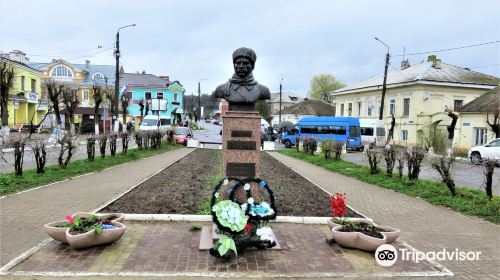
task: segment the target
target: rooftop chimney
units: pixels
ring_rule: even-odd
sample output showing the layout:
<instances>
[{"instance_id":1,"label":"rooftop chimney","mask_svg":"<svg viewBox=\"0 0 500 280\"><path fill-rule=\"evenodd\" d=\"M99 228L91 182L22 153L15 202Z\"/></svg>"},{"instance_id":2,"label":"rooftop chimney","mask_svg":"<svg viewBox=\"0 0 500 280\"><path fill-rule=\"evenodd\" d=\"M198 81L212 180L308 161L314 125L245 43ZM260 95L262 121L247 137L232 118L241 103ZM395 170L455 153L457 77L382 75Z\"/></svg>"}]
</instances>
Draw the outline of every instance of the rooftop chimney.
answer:
<instances>
[{"instance_id":1,"label":"rooftop chimney","mask_svg":"<svg viewBox=\"0 0 500 280\"><path fill-rule=\"evenodd\" d=\"M88 69L90 65L90 60L86 60L85 63L85 68Z\"/></svg>"},{"instance_id":2,"label":"rooftop chimney","mask_svg":"<svg viewBox=\"0 0 500 280\"><path fill-rule=\"evenodd\" d=\"M401 63L401 70L403 70L409 68L410 66L409 60L403 60Z\"/></svg>"},{"instance_id":3,"label":"rooftop chimney","mask_svg":"<svg viewBox=\"0 0 500 280\"><path fill-rule=\"evenodd\" d=\"M52 63L56 62L57 60L56 59L52 59Z\"/></svg>"},{"instance_id":4,"label":"rooftop chimney","mask_svg":"<svg viewBox=\"0 0 500 280\"><path fill-rule=\"evenodd\" d=\"M169 76L160 76L158 77L164 80L168 82L166 83L170 83Z\"/></svg>"},{"instance_id":5,"label":"rooftop chimney","mask_svg":"<svg viewBox=\"0 0 500 280\"><path fill-rule=\"evenodd\" d=\"M27 58L25 53L19 50L14 50L9 53L9 59L13 61L19 62L25 64L27 64L29 61L29 59Z\"/></svg>"},{"instance_id":6,"label":"rooftop chimney","mask_svg":"<svg viewBox=\"0 0 500 280\"><path fill-rule=\"evenodd\" d=\"M437 69L441 69L441 59L438 59L436 55L429 55L427 60L428 62L432 62L433 63L432 66L433 67Z\"/></svg>"}]
</instances>

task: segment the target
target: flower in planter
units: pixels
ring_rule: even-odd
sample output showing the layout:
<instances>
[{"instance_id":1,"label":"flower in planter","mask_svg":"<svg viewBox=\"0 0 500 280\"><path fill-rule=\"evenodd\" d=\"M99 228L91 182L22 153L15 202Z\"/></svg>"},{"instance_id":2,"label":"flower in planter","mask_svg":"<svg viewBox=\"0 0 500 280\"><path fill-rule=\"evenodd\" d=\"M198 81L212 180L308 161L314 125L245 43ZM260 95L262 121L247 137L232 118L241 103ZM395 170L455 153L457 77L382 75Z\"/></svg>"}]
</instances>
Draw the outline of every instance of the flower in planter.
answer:
<instances>
[{"instance_id":1,"label":"flower in planter","mask_svg":"<svg viewBox=\"0 0 500 280\"><path fill-rule=\"evenodd\" d=\"M263 181L262 181L259 183L259 187L263 187L267 184Z\"/></svg>"},{"instance_id":2,"label":"flower in planter","mask_svg":"<svg viewBox=\"0 0 500 280\"><path fill-rule=\"evenodd\" d=\"M248 183L247 182L244 186L244 190L248 191L250 188L250 184Z\"/></svg>"},{"instance_id":3,"label":"flower in planter","mask_svg":"<svg viewBox=\"0 0 500 280\"><path fill-rule=\"evenodd\" d=\"M228 179L224 179L223 184L223 185L227 185L229 182L229 180Z\"/></svg>"},{"instance_id":4,"label":"flower in planter","mask_svg":"<svg viewBox=\"0 0 500 280\"><path fill-rule=\"evenodd\" d=\"M68 215L67 217L66 215L66 218L69 222L73 224L74 222L75 224L75 219L72 217Z\"/></svg>"},{"instance_id":5,"label":"flower in planter","mask_svg":"<svg viewBox=\"0 0 500 280\"><path fill-rule=\"evenodd\" d=\"M240 206L243 211L246 211L248 206L248 205L249 204L245 203Z\"/></svg>"},{"instance_id":6,"label":"flower in planter","mask_svg":"<svg viewBox=\"0 0 500 280\"><path fill-rule=\"evenodd\" d=\"M247 199L248 204L252 205L254 203L254 199L251 197Z\"/></svg>"},{"instance_id":7,"label":"flower in planter","mask_svg":"<svg viewBox=\"0 0 500 280\"><path fill-rule=\"evenodd\" d=\"M217 191L214 195L215 198L218 198L219 197L219 193Z\"/></svg>"},{"instance_id":8,"label":"flower in planter","mask_svg":"<svg viewBox=\"0 0 500 280\"><path fill-rule=\"evenodd\" d=\"M344 194L336 193L335 196L329 196L331 211L332 209L332 215L341 219L343 218L346 212L347 208L345 203L345 199L346 195L344 192Z\"/></svg>"},{"instance_id":9,"label":"flower in planter","mask_svg":"<svg viewBox=\"0 0 500 280\"><path fill-rule=\"evenodd\" d=\"M231 230L235 232L239 232L243 230L247 223L248 218L238 204L228 200L223 200L215 205L212 210L215 212L217 219L221 225L231 229Z\"/></svg>"}]
</instances>

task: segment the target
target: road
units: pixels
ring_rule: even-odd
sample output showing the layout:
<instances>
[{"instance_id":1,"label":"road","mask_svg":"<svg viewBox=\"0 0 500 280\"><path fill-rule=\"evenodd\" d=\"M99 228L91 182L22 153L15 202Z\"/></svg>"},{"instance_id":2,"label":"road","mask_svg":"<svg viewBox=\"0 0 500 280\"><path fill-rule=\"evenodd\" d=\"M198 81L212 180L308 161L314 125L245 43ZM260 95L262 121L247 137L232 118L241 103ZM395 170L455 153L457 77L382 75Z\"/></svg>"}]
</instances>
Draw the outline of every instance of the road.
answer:
<instances>
[{"instance_id":1,"label":"road","mask_svg":"<svg viewBox=\"0 0 500 280\"><path fill-rule=\"evenodd\" d=\"M465 187L484 191L484 185L485 187L483 171L481 167L468 162L457 161L454 164L453 172L456 185L460 187ZM195 137L201 141L217 142L221 142L221 137L219 134L222 127L218 125L209 124L204 122L200 125L206 130L194 131ZM441 180L440 175L425 161L419 178L439 181ZM368 166L368 162L365 155L361 152L350 152L342 156L344 160ZM500 168L496 167L493 176L493 193L496 195L500 195ZM385 166L381 166L381 168L385 168ZM405 175L407 170L406 168L405 168Z\"/></svg>"},{"instance_id":2,"label":"road","mask_svg":"<svg viewBox=\"0 0 500 280\"><path fill-rule=\"evenodd\" d=\"M457 186L475 189L484 190L484 177L482 167L466 162L457 161L454 165L454 174L455 182ZM195 139L206 142L213 142L222 143L220 132L223 126L203 122L199 122L203 130L193 130ZM14 159L12 151L4 154L4 158L7 162L0 162L0 173L5 173L14 172ZM360 152L350 152L343 155L344 160L368 166L368 162L365 155ZM419 178L440 181L440 176L428 163L424 163ZM33 154L30 150L26 150L24 158L24 170L37 168ZM500 196L500 168L496 167L494 172L493 183L493 193ZM84 140L80 140L80 144L77 149L77 151L73 156L73 160L86 158L86 146ZM48 150L47 155L47 161L46 166L57 164L58 150L53 148ZM219 145L207 145L206 148L217 148ZM118 142L118 151L121 151L121 144ZM96 148L96 157L99 154L97 146ZM128 147L133 146L132 140Z\"/></svg>"}]
</instances>

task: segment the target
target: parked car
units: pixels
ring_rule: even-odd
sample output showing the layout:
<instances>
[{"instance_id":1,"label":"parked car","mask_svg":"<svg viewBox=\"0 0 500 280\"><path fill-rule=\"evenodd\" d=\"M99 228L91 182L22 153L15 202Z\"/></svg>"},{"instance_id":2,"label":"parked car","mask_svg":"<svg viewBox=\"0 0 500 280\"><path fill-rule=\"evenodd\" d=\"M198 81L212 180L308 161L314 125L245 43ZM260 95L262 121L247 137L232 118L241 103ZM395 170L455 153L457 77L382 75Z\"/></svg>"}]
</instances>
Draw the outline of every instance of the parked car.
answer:
<instances>
[{"instance_id":1,"label":"parked car","mask_svg":"<svg viewBox=\"0 0 500 280\"><path fill-rule=\"evenodd\" d=\"M187 145L187 141L193 137L193 133L191 129L187 127L178 127L175 129L174 136L175 142L178 144Z\"/></svg>"},{"instance_id":2,"label":"parked car","mask_svg":"<svg viewBox=\"0 0 500 280\"><path fill-rule=\"evenodd\" d=\"M205 123L209 123L212 121L208 118L206 118L205 121Z\"/></svg>"},{"instance_id":3,"label":"parked car","mask_svg":"<svg viewBox=\"0 0 500 280\"><path fill-rule=\"evenodd\" d=\"M477 146L470 149L468 153L468 158L475 164L481 164L484 159L494 159L498 162L500 162L500 137L489 142L482 146Z\"/></svg>"},{"instance_id":4,"label":"parked car","mask_svg":"<svg viewBox=\"0 0 500 280\"><path fill-rule=\"evenodd\" d=\"M159 129L166 132L171 126L171 122L170 118L163 116L148 115L146 116L145 116L141 123L139 127L139 131L142 131L155 130Z\"/></svg>"}]
</instances>

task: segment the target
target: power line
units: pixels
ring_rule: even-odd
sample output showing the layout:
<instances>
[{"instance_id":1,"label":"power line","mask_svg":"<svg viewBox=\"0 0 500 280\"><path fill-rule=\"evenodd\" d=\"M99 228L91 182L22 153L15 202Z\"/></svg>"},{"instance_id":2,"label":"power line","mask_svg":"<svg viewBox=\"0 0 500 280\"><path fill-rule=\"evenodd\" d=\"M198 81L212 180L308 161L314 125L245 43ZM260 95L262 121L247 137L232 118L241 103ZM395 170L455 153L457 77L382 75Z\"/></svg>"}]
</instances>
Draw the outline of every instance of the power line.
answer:
<instances>
[{"instance_id":1,"label":"power line","mask_svg":"<svg viewBox=\"0 0 500 280\"><path fill-rule=\"evenodd\" d=\"M68 51L56 53L38 54L27 54L30 56L34 56L32 57L38 56L42 57L59 56L63 54L68 54L81 52L88 51L92 51L96 50L95 46L94 48L83 49ZM99 49L100 49L104 47L109 47L114 45L112 44L107 44L105 45L100 45L96 48Z\"/></svg>"},{"instance_id":2,"label":"power line","mask_svg":"<svg viewBox=\"0 0 500 280\"><path fill-rule=\"evenodd\" d=\"M114 49L111 47L112 48L108 48L92 54L86 55L81 56L69 59L66 61L72 61L78 59L87 57L91 57L103 52Z\"/></svg>"},{"instance_id":3,"label":"power line","mask_svg":"<svg viewBox=\"0 0 500 280\"><path fill-rule=\"evenodd\" d=\"M405 54L393 55L393 57L406 56L419 55L433 53L443 52L448 51L461 49L474 47L491 44L498 43L500 42L500 40L496 40L498 41L494 41L477 44L464 46L452 48L438 50L422 52L413 53Z\"/></svg>"}]
</instances>

